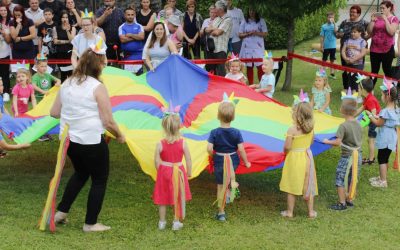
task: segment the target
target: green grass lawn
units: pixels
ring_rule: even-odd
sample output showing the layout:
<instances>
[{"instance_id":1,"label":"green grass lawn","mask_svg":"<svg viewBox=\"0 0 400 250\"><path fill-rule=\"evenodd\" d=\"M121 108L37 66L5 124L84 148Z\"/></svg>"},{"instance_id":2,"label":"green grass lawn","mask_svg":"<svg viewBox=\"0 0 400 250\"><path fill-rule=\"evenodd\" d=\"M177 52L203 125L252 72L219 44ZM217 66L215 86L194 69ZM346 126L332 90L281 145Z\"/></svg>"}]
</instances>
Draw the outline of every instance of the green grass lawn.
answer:
<instances>
[{"instance_id":1,"label":"green grass lawn","mask_svg":"<svg viewBox=\"0 0 400 250\"><path fill-rule=\"evenodd\" d=\"M29 150L9 153L5 159L0 159L0 249L296 249L400 249L400 243L398 234L400 214L396 212L399 207L400 177L396 171L389 171L388 178L389 187L385 189L372 188L367 179L378 174L378 165L362 168L355 208L340 212L331 211L326 208L337 200L334 183L336 164L340 156L339 149L333 149L315 157L320 195L315 198L315 208L318 212L318 218L314 220L306 219L307 209L300 196L296 206L294 219L283 219L278 213L286 208L286 195L278 190L282 170L238 176L242 197L227 207L228 222L224 223L217 222L213 218L216 208L211 205L215 199L215 186L214 177L206 172L190 182L193 199L187 206L187 216L183 230L176 232L170 230L172 214L169 209L168 230L157 231L158 210L151 200L154 183L151 178L143 173L125 145L120 145L114 142L110 143L111 168L107 192L99 221L113 228L108 232L86 234L82 232L86 207L88 187L85 187L74 204L69 217L69 224L57 227L57 233L41 232L36 228L47 194L49 181L52 176L56 160L57 142L35 142ZM291 92L280 91L284 78L283 74L275 95L278 100L291 106L293 93L298 93L300 88L310 91L314 78L316 66L295 60L294 67L293 87ZM333 91L331 107L335 115L339 114L341 82L339 73L338 80L330 81ZM67 162L59 190L59 200L72 170L71 163ZM296 49L298 54L306 54L310 49L310 43L316 40L300 44ZM284 55L285 51L274 51L274 56Z\"/></svg>"}]
</instances>

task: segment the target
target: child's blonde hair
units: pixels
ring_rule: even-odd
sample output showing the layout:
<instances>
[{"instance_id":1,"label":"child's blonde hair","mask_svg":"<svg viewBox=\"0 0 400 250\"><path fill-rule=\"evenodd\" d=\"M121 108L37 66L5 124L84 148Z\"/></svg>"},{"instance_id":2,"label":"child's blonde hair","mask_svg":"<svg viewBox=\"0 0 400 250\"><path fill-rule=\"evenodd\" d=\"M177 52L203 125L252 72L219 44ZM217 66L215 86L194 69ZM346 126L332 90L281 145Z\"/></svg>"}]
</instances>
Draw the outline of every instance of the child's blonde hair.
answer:
<instances>
[{"instance_id":1,"label":"child's blonde hair","mask_svg":"<svg viewBox=\"0 0 400 250\"><path fill-rule=\"evenodd\" d=\"M293 107L293 119L297 127L301 129L303 133L307 134L311 132L313 130L314 124L313 114L313 110L310 104L310 103L305 102L301 102L299 103Z\"/></svg>"},{"instance_id":2,"label":"child's blonde hair","mask_svg":"<svg viewBox=\"0 0 400 250\"><path fill-rule=\"evenodd\" d=\"M235 117L235 107L233 103L231 102L221 102L218 108L218 119L223 122L225 123L229 123L233 121Z\"/></svg>"},{"instance_id":3,"label":"child's blonde hair","mask_svg":"<svg viewBox=\"0 0 400 250\"><path fill-rule=\"evenodd\" d=\"M241 59L232 59L234 60L230 60L226 61L225 65L227 73L228 72L230 72L230 68L232 63L237 62L239 63L240 67L240 72L242 72L243 74L245 67L245 65L239 60Z\"/></svg>"},{"instance_id":4,"label":"child's blonde hair","mask_svg":"<svg viewBox=\"0 0 400 250\"><path fill-rule=\"evenodd\" d=\"M162 126L165 133L165 139L166 139L168 143L172 143L179 139L181 136L179 129L180 130L181 123L180 118L178 114L168 114L170 115L165 115L162 120Z\"/></svg>"},{"instance_id":5,"label":"child's blonde hair","mask_svg":"<svg viewBox=\"0 0 400 250\"><path fill-rule=\"evenodd\" d=\"M324 82L324 89L330 88L329 82L328 81L328 77L326 76L320 76L316 75L316 78L322 78ZM314 84L315 86L315 83Z\"/></svg>"},{"instance_id":6,"label":"child's blonde hair","mask_svg":"<svg viewBox=\"0 0 400 250\"><path fill-rule=\"evenodd\" d=\"M31 83L31 74L29 70L24 68L19 68L16 73L16 75L21 74L25 74L27 78L27 84Z\"/></svg>"}]
</instances>

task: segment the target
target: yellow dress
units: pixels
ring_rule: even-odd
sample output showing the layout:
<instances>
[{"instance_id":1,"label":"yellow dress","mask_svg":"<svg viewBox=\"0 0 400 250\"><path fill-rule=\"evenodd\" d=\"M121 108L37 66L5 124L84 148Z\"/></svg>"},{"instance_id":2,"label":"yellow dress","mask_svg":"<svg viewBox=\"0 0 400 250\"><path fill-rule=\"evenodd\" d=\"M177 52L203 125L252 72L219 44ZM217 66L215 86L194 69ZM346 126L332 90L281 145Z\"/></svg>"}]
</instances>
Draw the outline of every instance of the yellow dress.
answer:
<instances>
[{"instance_id":1,"label":"yellow dress","mask_svg":"<svg viewBox=\"0 0 400 250\"><path fill-rule=\"evenodd\" d=\"M318 194L317 182L314 163L311 150L309 149L313 139L313 131L309 133L297 136L294 136L292 143L292 147L286 156L286 157L282 172L282 176L280 184L280 190L294 195L304 195L307 200L306 196L312 195L313 196Z\"/></svg>"}]
</instances>

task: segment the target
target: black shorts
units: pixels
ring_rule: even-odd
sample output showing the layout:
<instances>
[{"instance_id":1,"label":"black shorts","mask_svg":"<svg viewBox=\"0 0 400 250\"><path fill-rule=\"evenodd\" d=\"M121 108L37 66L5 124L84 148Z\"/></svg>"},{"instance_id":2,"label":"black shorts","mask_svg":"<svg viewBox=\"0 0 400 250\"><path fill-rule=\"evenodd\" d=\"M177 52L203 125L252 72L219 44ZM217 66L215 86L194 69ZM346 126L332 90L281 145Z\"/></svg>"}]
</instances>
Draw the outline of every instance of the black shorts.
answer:
<instances>
[{"instance_id":1,"label":"black shorts","mask_svg":"<svg viewBox=\"0 0 400 250\"><path fill-rule=\"evenodd\" d=\"M370 122L368 126L368 138L376 138L377 134L376 129L376 125L372 122Z\"/></svg>"},{"instance_id":2,"label":"black shorts","mask_svg":"<svg viewBox=\"0 0 400 250\"><path fill-rule=\"evenodd\" d=\"M381 164L387 164L389 160L390 155L392 151L393 150L391 150L387 148L383 149L379 149L378 152L378 163Z\"/></svg>"},{"instance_id":3,"label":"black shorts","mask_svg":"<svg viewBox=\"0 0 400 250\"><path fill-rule=\"evenodd\" d=\"M323 55L322 59L323 61L327 61L329 55L330 58L330 61L335 61L336 59L335 55L336 53L336 48L333 48L329 49L324 49L323 51Z\"/></svg>"}]
</instances>

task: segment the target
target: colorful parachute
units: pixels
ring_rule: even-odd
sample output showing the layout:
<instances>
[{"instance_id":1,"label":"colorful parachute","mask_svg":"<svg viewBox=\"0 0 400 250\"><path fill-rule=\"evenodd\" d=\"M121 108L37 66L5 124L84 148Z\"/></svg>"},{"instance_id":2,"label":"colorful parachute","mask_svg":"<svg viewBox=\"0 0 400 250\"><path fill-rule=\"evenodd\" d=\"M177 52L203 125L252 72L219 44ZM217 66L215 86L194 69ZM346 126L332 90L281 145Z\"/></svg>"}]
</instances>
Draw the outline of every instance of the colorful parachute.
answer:
<instances>
[{"instance_id":1,"label":"colorful parachute","mask_svg":"<svg viewBox=\"0 0 400 250\"><path fill-rule=\"evenodd\" d=\"M209 164L209 157L206 151L207 139L211 130L219 126L217 118L217 109L224 92L228 94L234 93L239 102L236 106L236 115L232 126L241 130L247 155L252 164L251 169L246 169L243 165L239 166L237 173L245 173L265 171L281 167L284 159L283 146L287 129L292 123L290 108L260 94L238 82L212 75L183 58L174 54L158 67L156 71L137 77L126 71L110 67L106 68L103 73L102 78L109 92L113 109L113 115L127 139L127 143L132 153L138 161L143 171L155 179L156 173L153 160L156 143L162 138L161 120L162 116L161 106L167 107L170 100L174 106L181 105L180 113L183 125L181 132L189 146L193 163L192 177L197 177ZM48 131L56 132L58 121L47 116L56 94L57 88L36 107L22 118L8 118L6 122L0 121L0 129L9 135L13 135L15 141L19 143L26 142L32 142ZM315 112L315 140L312 148L313 154L319 154L330 147L321 143L322 139L333 137L342 119Z\"/></svg>"}]
</instances>

